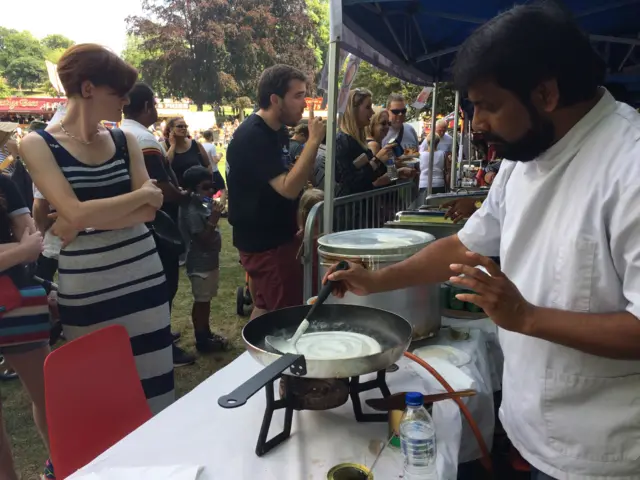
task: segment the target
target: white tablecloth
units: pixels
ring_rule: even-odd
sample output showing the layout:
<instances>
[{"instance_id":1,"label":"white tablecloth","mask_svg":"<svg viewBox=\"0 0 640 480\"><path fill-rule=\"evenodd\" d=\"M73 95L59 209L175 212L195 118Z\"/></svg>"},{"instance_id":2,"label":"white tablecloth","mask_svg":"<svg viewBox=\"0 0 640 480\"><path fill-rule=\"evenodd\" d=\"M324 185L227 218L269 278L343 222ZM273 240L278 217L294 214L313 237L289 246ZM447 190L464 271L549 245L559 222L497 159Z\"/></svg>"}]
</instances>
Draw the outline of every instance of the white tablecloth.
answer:
<instances>
[{"instance_id":1,"label":"white tablecloth","mask_svg":"<svg viewBox=\"0 0 640 480\"><path fill-rule=\"evenodd\" d=\"M217 398L228 393L260 370L261 366L245 353L107 451L77 473L83 474L119 467L135 467L155 465L198 465L204 467L199 480L259 479L264 480L325 480L329 469L338 463L349 462L370 465L380 443L387 440L387 423L359 423L355 421L351 401L336 409L316 412L308 411L295 412L290 438L262 457L256 457L254 450L264 412L265 396L262 389L242 407L228 410L218 407ZM434 404L433 415L437 433L438 463L439 478L447 480L456 478L458 460L475 454L471 446L475 441L472 436L465 440L461 451L461 437L467 428L454 401L445 401ZM488 422L479 412L487 411L491 388L488 370L476 367L487 362L476 360L484 344L483 333L473 330L470 340L453 344L470 353L473 361L462 370L475 380L473 387L482 391L480 396L466 400L474 416L487 428ZM422 368L402 357L398 364L401 369L386 376L391 391L420 391L432 393L442 390ZM373 473L377 480L402 479L402 454L393 448L386 448ZM281 410L273 415L270 437L282 430L285 412ZM363 399L381 396L379 390L362 393L363 408L368 411ZM440 335L437 343L446 343L446 336ZM491 414L491 433L493 429L493 414Z\"/></svg>"}]
</instances>

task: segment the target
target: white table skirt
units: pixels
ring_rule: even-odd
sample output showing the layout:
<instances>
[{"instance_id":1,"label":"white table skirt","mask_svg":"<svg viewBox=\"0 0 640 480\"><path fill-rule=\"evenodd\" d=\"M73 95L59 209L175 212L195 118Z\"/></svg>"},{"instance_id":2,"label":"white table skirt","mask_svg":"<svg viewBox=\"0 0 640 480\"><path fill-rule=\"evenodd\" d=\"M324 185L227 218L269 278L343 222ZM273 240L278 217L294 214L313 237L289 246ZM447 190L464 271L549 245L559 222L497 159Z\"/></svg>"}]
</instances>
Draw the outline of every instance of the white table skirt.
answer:
<instances>
[{"instance_id":1,"label":"white table skirt","mask_svg":"<svg viewBox=\"0 0 640 480\"><path fill-rule=\"evenodd\" d=\"M217 406L218 397L230 392L262 368L247 352L216 373L182 398L101 455L77 473L98 472L109 468L160 465L199 465L204 467L199 480L259 479L264 480L325 480L328 470L338 463L349 462L371 465L377 445L387 440L387 423L359 423L355 421L351 400L341 407L327 411L303 411L294 413L291 437L262 457L257 457L254 452L266 402L264 392L260 391L242 407L227 410ZM438 469L440 479L456 479L458 461L466 461L480 456L475 441L453 401L435 403L433 413L437 433ZM472 355L472 362L461 369L474 380L472 387L480 391L480 395L465 400L490 446L489 430L493 434L493 409L491 380L486 358L486 338L480 330L473 330L470 339L452 344ZM403 357L398 363L401 369L386 376L391 391L421 391L428 394L443 390L425 370ZM387 448L375 468L374 477L380 480L402 479L402 454L393 448ZM285 411L279 410L273 416L270 437L282 430ZM362 393L364 412L369 411L363 399L380 397L379 390ZM442 334L436 343L449 343ZM362 381L368 380L372 375L363 377Z\"/></svg>"}]
</instances>

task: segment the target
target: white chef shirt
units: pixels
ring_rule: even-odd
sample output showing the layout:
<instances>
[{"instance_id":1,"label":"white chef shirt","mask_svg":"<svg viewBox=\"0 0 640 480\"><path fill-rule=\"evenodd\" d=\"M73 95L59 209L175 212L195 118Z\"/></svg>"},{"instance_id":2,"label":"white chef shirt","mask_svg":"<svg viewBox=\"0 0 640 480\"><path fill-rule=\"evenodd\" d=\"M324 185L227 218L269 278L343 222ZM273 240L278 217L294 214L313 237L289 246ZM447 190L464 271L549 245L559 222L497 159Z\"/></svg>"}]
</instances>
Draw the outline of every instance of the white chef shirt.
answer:
<instances>
[{"instance_id":1,"label":"white chef shirt","mask_svg":"<svg viewBox=\"0 0 640 480\"><path fill-rule=\"evenodd\" d=\"M605 313L627 311L640 318L640 115L627 105L617 103L606 90L600 101L572 130L540 157L528 163L504 161L487 199L459 233L460 240L468 249L487 256L500 256L503 270L528 301L538 306L581 312ZM505 359L500 418L510 439L526 460L539 470L560 480L640 479L640 361L613 360L585 353L543 340L500 329L499 336Z\"/></svg>"}]
</instances>

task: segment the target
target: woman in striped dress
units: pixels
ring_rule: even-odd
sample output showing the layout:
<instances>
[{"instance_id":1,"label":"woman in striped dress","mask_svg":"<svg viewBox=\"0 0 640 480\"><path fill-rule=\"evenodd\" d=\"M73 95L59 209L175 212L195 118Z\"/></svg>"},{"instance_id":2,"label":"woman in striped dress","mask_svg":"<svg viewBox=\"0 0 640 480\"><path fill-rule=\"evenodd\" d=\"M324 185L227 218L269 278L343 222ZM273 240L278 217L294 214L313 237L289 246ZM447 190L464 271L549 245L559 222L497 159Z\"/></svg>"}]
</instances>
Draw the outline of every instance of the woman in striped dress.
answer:
<instances>
[{"instance_id":1,"label":"woman in striped dress","mask_svg":"<svg viewBox=\"0 0 640 480\"><path fill-rule=\"evenodd\" d=\"M116 146L117 135L100 125L100 120L121 121L122 107L128 103L128 93L136 81L137 72L113 53L98 45L82 44L68 49L58 62L58 72L68 97L67 113L60 123L23 138L21 152L35 184L43 195L56 209L58 216L51 230L64 242L59 259L59 309L65 336L72 339L113 324L124 325L129 333L138 371L147 400L153 412L157 413L174 400L174 387L169 308L166 281L153 238L145 223L153 220L163 200L161 191L148 177L141 151L134 137L126 135L125 148Z\"/></svg>"}]
</instances>

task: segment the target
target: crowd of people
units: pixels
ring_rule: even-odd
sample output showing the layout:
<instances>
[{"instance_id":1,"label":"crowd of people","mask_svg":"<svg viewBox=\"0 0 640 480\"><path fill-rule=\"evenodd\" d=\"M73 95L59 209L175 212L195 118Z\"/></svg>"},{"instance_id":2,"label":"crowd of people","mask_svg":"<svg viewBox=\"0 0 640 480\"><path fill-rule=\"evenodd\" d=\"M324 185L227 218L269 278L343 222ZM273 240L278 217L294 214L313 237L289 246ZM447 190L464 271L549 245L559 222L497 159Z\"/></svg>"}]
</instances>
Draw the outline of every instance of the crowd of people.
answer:
<instances>
[{"instance_id":1,"label":"crowd of people","mask_svg":"<svg viewBox=\"0 0 640 480\"><path fill-rule=\"evenodd\" d=\"M640 115L602 88L606 72L602 61L573 20L554 8L529 5L514 8L481 27L461 45L454 71L456 87L474 103L473 129L483 135L477 142L488 158L508 158L482 174L493 184L486 199L458 234L434 242L406 261L373 272L351 262L349 270L326 274L336 284L335 295L364 295L422 284L448 281L472 291L459 299L480 306L498 326L505 359L500 419L513 445L533 467L533 479L636 478L638 470L637 414L639 311L638 191L635 160L640 154ZM254 306L252 320L269 311L301 304L303 283L299 249L307 215L322 195L326 126L319 117L300 125L306 105L308 77L292 66L276 65L265 70L258 81L256 112L220 138L213 130L202 132L203 143L192 137L184 118L168 119L159 134L154 91L138 81L136 70L101 45L85 44L72 46L61 58L57 70L68 97L67 112L58 123L35 125L10 154L20 158L34 201L25 201L24 188L0 174L0 266L5 319L41 326L49 322L45 299L35 309L24 309L18 301L27 289L31 298L46 299L47 292L32 281L31 263L43 279L58 275L57 307L65 337L72 340L114 323L127 328L140 380L151 410L156 414L175 401L173 367L195 361L175 344L177 336L171 333L171 308L178 286L180 258L183 253L193 299L192 316L196 348L202 354L223 351L229 343L210 329L211 299L218 293L221 241L218 225L228 196L228 214L240 260L249 277ZM438 122L434 136L423 139L406 123L407 105L401 94L390 95L384 109L374 112L371 92L358 88L351 90L336 138L336 191L339 196L369 191L397 182L415 182L416 194L426 188L425 170L432 174L433 192L446 190L452 145L446 122ZM35 340L0 343L0 352L17 373L32 401L35 425L48 445L42 366L49 351L48 327ZM5 428L0 433L0 477L17 480ZM217 147L228 142L226 183L218 169ZM101 121L121 122L121 128L106 129ZM46 462L45 476L54 479L53 464ZM0 123L0 133L15 126Z\"/></svg>"}]
</instances>

